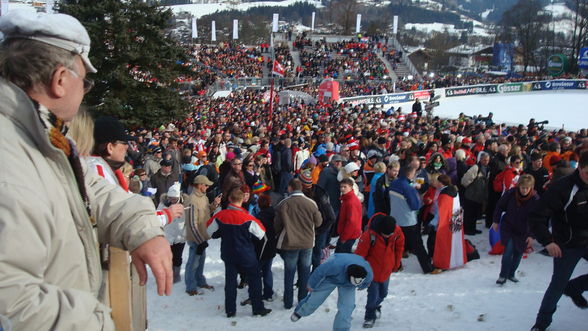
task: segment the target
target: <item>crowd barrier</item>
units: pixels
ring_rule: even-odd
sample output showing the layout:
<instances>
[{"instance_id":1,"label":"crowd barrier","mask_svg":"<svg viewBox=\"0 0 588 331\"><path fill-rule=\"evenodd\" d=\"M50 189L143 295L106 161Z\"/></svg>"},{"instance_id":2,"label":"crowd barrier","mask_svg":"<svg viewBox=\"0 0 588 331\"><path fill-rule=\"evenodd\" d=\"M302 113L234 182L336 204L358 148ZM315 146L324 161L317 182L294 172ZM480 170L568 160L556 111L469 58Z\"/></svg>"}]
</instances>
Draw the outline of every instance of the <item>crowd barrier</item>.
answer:
<instances>
[{"instance_id":1,"label":"crowd barrier","mask_svg":"<svg viewBox=\"0 0 588 331\"><path fill-rule=\"evenodd\" d=\"M420 90L407 92L376 95L368 95L353 97L348 97L339 99L339 103L347 102L354 106L363 104L374 105L390 105L414 102L417 97L422 101L429 101L432 92L442 98L448 98L464 96L495 94L526 92L532 92L556 90L587 90L588 80L584 79L572 79L568 80L562 79L557 80L553 80L522 82L494 84L484 84L424 90Z\"/></svg>"}]
</instances>

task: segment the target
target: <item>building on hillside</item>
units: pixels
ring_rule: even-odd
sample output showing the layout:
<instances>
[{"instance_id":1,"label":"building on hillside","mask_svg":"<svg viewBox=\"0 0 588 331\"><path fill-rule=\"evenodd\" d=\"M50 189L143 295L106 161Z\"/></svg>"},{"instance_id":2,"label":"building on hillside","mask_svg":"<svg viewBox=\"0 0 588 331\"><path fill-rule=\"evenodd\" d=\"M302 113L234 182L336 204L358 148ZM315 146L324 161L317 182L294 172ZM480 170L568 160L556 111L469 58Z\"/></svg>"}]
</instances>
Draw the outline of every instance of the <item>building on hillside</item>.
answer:
<instances>
[{"instance_id":1,"label":"building on hillside","mask_svg":"<svg viewBox=\"0 0 588 331\"><path fill-rule=\"evenodd\" d=\"M429 70L429 66L433 57L430 52L425 48L421 47L415 48L407 48L409 58L419 72L421 73Z\"/></svg>"},{"instance_id":2,"label":"building on hillside","mask_svg":"<svg viewBox=\"0 0 588 331\"><path fill-rule=\"evenodd\" d=\"M493 46L485 45L471 46L465 45L461 45L450 49L444 52L449 56L449 65L458 68L473 68L488 67L492 63L493 51Z\"/></svg>"}]
</instances>

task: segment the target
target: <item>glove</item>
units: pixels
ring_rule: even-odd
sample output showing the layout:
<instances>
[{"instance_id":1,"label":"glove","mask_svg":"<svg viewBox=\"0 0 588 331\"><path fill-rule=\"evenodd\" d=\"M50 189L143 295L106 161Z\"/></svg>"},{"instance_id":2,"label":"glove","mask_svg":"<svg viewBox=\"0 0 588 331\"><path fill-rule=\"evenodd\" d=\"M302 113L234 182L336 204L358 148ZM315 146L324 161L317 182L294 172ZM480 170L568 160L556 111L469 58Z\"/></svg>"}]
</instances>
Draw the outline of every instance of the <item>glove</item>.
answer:
<instances>
[{"instance_id":1,"label":"glove","mask_svg":"<svg viewBox=\"0 0 588 331\"><path fill-rule=\"evenodd\" d=\"M207 242L208 241L205 241L197 246L196 250L196 254L198 255L202 255L202 254L207 247L209 246Z\"/></svg>"}]
</instances>

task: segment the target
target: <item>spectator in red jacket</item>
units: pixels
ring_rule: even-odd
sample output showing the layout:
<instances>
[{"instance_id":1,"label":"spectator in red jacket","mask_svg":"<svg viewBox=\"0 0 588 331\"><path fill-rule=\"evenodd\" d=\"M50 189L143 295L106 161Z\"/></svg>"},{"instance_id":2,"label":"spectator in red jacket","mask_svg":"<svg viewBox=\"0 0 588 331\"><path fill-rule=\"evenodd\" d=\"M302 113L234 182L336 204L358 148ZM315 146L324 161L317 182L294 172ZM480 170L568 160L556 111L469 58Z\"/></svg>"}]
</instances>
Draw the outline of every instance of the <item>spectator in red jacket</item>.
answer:
<instances>
[{"instance_id":1,"label":"spectator in red jacket","mask_svg":"<svg viewBox=\"0 0 588 331\"><path fill-rule=\"evenodd\" d=\"M368 289L368 293L363 328L371 328L380 314L381 303L387 295L390 275L400 268L402 256L404 249L404 236L400 227L396 225L396 221L393 216L388 216L382 213L378 213L373 216L368 225L367 229L361 236L355 253L367 260L373 270L374 278Z\"/></svg>"},{"instance_id":2,"label":"spectator in red jacket","mask_svg":"<svg viewBox=\"0 0 588 331\"><path fill-rule=\"evenodd\" d=\"M362 214L362 205L359 199L354 192L353 187L353 180L350 178L345 178L340 181L341 201L337 230L339 237L336 248L335 253L350 253L355 242L361 236Z\"/></svg>"}]
</instances>

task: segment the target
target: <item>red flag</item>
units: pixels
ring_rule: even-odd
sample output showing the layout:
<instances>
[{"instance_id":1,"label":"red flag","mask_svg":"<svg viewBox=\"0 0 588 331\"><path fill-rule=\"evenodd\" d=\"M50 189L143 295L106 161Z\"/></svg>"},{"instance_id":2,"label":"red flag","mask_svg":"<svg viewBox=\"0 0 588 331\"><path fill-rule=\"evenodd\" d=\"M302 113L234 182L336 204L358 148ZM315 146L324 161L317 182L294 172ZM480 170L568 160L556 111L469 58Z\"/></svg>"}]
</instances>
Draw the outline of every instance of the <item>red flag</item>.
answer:
<instances>
[{"instance_id":1,"label":"red flag","mask_svg":"<svg viewBox=\"0 0 588 331\"><path fill-rule=\"evenodd\" d=\"M274 60L273 64L272 73L281 77L284 77L285 75L285 68L276 60Z\"/></svg>"}]
</instances>

